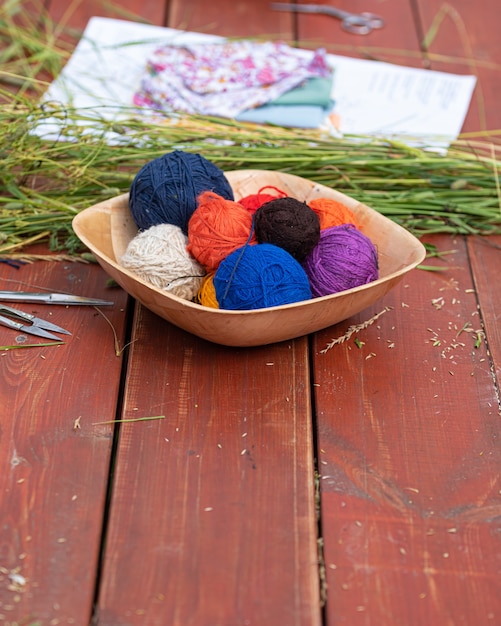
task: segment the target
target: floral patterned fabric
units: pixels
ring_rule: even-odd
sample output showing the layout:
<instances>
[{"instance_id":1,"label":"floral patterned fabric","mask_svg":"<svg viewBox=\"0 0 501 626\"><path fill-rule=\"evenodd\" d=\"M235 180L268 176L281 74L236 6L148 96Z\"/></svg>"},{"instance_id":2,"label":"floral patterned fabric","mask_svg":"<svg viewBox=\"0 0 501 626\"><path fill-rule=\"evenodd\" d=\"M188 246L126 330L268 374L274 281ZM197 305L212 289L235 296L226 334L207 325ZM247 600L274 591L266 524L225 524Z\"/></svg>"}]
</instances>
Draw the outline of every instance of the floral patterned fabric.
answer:
<instances>
[{"instance_id":1,"label":"floral patterned fabric","mask_svg":"<svg viewBox=\"0 0 501 626\"><path fill-rule=\"evenodd\" d=\"M146 71L139 89L134 97L134 104L164 112L181 111L186 113L233 117L246 110L268 103L312 77L328 77L331 73L324 50L320 49L314 52L295 49L282 42L262 42L238 41L212 44L197 44L180 46L166 45L158 48L147 62Z\"/></svg>"}]
</instances>

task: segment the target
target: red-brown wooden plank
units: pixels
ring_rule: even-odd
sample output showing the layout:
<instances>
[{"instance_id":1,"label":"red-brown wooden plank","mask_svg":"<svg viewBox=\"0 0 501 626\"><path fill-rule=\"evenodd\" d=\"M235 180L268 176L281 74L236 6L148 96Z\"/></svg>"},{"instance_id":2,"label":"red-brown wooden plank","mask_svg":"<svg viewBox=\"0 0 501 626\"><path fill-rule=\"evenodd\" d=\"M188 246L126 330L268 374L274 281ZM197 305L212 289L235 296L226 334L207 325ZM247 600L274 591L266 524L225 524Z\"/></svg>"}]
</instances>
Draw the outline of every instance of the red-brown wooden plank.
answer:
<instances>
[{"instance_id":1,"label":"red-brown wooden plank","mask_svg":"<svg viewBox=\"0 0 501 626\"><path fill-rule=\"evenodd\" d=\"M383 18L385 23L384 28L374 30L368 35L351 34L343 30L339 20L326 15L297 14L298 39L301 46L309 48L323 46L330 52L347 56L364 57L406 65L419 67L423 64L412 11L412 3L408 1L396 0L331 0L323 3L353 13L371 12Z\"/></svg>"},{"instance_id":2,"label":"red-brown wooden plank","mask_svg":"<svg viewBox=\"0 0 501 626\"><path fill-rule=\"evenodd\" d=\"M430 384L430 363L421 362L426 351L412 333L443 313L469 312L473 294L461 294L462 305L448 296L447 307L429 309L430 279L436 287L444 276L416 274L385 300L396 307L360 337L380 345L387 334L398 338L381 368L378 354L366 361L356 347L340 346L316 358L322 470L325 476L323 487L323 521L329 589L328 615L330 623L399 624L493 622L499 616L496 526L490 520L499 515L498 452L494 444L499 433L494 393L486 352L473 350L468 362L467 348L453 349L462 356L453 376L443 369L447 361L440 358L436 369L443 377ZM202 615L197 623L231 607L235 610L226 623L233 624L232 617L257 598L253 617L268 609L269 623L285 623L283 606L296 607L296 623L316 623L318 614L313 560L308 560L301 580L292 572L314 553L311 502L311 460L304 448L297 463L289 459L295 448L291 441L306 424L286 425L280 412L252 433L260 453L286 451L281 468L258 481L246 466L247 454L237 457L246 407L259 405L267 379L259 370L261 350L239 351L213 348L194 339L169 327L167 338L162 329L158 348L142 347L131 380L137 379L124 415L165 412L174 422L145 422L123 426L118 479L110 531L110 544L101 599L102 624L145 623L148 617L162 624L171 616L160 608L175 607L177 623L190 624L185 615ZM261 34L251 13L245 11L244 30L228 26L238 12L217 15L216 6L194 12L184 3L184 16L171 25L231 35ZM285 538L277 529L278 510L292 511L295 505L303 504L305 512L294 532L296 552L283 559ZM220 380L240 380L243 371L251 376L253 397L247 404L221 396ZM304 343L297 341L293 366L279 349L272 360L286 363L273 393L280 395L288 372L301 370L301 385L306 385ZM94 577L93 564L84 560L83 571L74 552L71 565L59 556L46 566L72 572L71 566ZM254 553L241 531L262 538L263 525L271 520L272 545L258 543ZM495 294L478 295L490 313L487 335L496 338ZM144 325L156 317L142 311L137 339L155 343L156 325L146 332ZM176 576L179 570L191 583L211 579L212 587L202 586L198 597L193 586L173 598L182 585ZM164 391L171 378L200 384L200 389L183 388L181 394ZM299 480L300 497L272 489L276 473L287 487ZM463 247L452 263L462 281L469 271ZM162 454L173 438L163 436L166 426L183 437L167 459ZM258 564L285 563L286 573L265 570L266 579L258 581ZM214 606L219 593L203 603L213 588L218 592L225 583L229 585L224 606ZM203 514L220 516L206 519L195 501L208 494L215 505ZM127 489L135 496L135 505L145 510L126 515ZM235 581L235 552L249 568ZM341 392L359 389L362 376L365 393L356 402ZM163 353L181 361L161 371ZM59 506L57 481L45 500ZM492 268L479 284L484 291L496 277ZM173 586L152 597L157 581L166 581ZM409 44L404 28L381 41L383 46L398 35ZM141 392L155 388L147 403L135 402ZM212 551L222 544L222 555L214 571ZM149 520L150 505L157 497L158 519ZM229 474L231 481L214 494L212 487ZM47 603L64 594L56 585L47 596ZM204 20L218 18L218 27L197 24L194 18ZM403 303L410 304L411 324L405 324ZM234 513L227 499L236 494L236 501L242 510ZM97 546L95 519L88 545ZM290 583L291 578L309 589L306 595ZM104 14L88 3L85 15ZM134 612L116 621L115 609ZM320 348L331 335L328 331L316 339ZM232 453L230 460L215 456L228 448ZM88 616L88 588L86 579L84 618ZM243 597L249 580L259 586ZM443 329L449 346L455 329ZM219 391L196 403L208 388ZM60 442L51 449L51 459L60 453ZM182 514L194 511L184 529ZM477 250L477 273L485 259ZM430 345L425 346L435 357L440 346ZM101 462L92 477L100 476L105 464ZM296 517L287 513L286 522L293 525ZM76 624L83 618L75 604ZM126 573L124 587L114 585ZM297 405L307 408L306 394ZM336 386L332 388L332 372L337 372ZM475 360L474 377L467 372ZM114 520L125 526L124 536ZM269 23L262 33L274 32ZM198 457L199 467L188 465ZM386 2L374 11L384 12ZM263 452L265 436L271 439ZM394 324L388 316L399 314ZM200 405L204 413L200 430ZM68 594L74 598L74 584ZM185 605L192 600L192 612Z\"/></svg>"},{"instance_id":3,"label":"red-brown wooden plank","mask_svg":"<svg viewBox=\"0 0 501 626\"><path fill-rule=\"evenodd\" d=\"M499 74L501 67L501 43L496 17L499 12L499 3L494 0L484 0L481 4L467 0L456 0L446 3L439 0L418 0L419 12L422 21L424 34L430 34L433 27L437 29L435 35L430 37L429 47L431 66L435 70L477 75L478 79L471 106L464 125L464 131L493 130L501 128L501 114L499 106ZM434 20L446 10L445 17L440 23Z\"/></svg>"},{"instance_id":4,"label":"red-brown wooden plank","mask_svg":"<svg viewBox=\"0 0 501 626\"><path fill-rule=\"evenodd\" d=\"M443 236L432 239L441 250L451 250L444 274L416 270L380 303L355 318L316 335L315 381L318 428L322 522L328 587L327 625L340 623L394 626L497 623L501 612L499 521L501 517L500 450L498 443L500 432L498 397L485 344L475 348L476 334L468 331L482 329L464 241ZM374 324L323 354L319 353L333 337L342 336L350 325L363 322L386 306L392 306Z\"/></svg>"},{"instance_id":5,"label":"red-brown wooden plank","mask_svg":"<svg viewBox=\"0 0 501 626\"><path fill-rule=\"evenodd\" d=\"M58 26L63 28L70 27L82 31L91 17L96 16L135 21L141 21L161 26L165 24L167 11L168 0L159 2L155 0L143 0L139 2L135 0L123 0L119 3L107 2L100 0L81 0L69 3L65 0L48 0L47 4L49 16Z\"/></svg>"},{"instance_id":6,"label":"red-brown wooden plank","mask_svg":"<svg viewBox=\"0 0 501 626\"><path fill-rule=\"evenodd\" d=\"M237 0L218 0L218 2L208 2L204 0L191 0L187 3L183 0L171 0L169 4L169 16L168 25L175 28L220 35L228 37L253 37L266 39L279 37L285 40L294 41L293 20L289 14L272 11L268 0L256 0L252 2Z\"/></svg>"},{"instance_id":7,"label":"red-brown wooden plank","mask_svg":"<svg viewBox=\"0 0 501 626\"><path fill-rule=\"evenodd\" d=\"M155 624L174 626L233 626L237 624L316 626L320 624L311 416L307 344L306 338L256 349L234 349L210 344L181 331L141 307L135 325L123 418L165 415L165 419L121 425L102 586L98 604L99 625L107 626Z\"/></svg>"},{"instance_id":8,"label":"red-brown wooden plank","mask_svg":"<svg viewBox=\"0 0 501 626\"><path fill-rule=\"evenodd\" d=\"M263 626L281 623L314 626L320 622L319 591L314 500L312 431L306 339L255 350L234 350L207 344L174 328L140 308L131 354L124 417L165 414L165 421L123 425L118 451L116 478L98 613L101 624L162 623L166 615L170 625L237 624L250 620ZM169 26L225 35L254 36L278 31L289 36L291 17L273 12L263 31L263 7L244 3L171 3Z\"/></svg>"},{"instance_id":9,"label":"red-brown wooden plank","mask_svg":"<svg viewBox=\"0 0 501 626\"><path fill-rule=\"evenodd\" d=\"M490 353L493 364L493 370L500 379L501 377L501 285L499 279L499 269L501 262L501 237L494 236L490 237L469 237L468 242L468 248L473 275L478 297L484 329L488 338Z\"/></svg>"},{"instance_id":10,"label":"red-brown wooden plank","mask_svg":"<svg viewBox=\"0 0 501 626\"><path fill-rule=\"evenodd\" d=\"M72 332L63 345L1 351L0 462L0 624L65 624L88 625L91 616L108 476L113 430L111 426L92 426L93 422L115 419L122 358L116 356L112 328L95 307L71 307L25 304L16 306L50 320ZM106 289L106 275L97 265L62 262L39 262L17 270L0 263L0 288L33 291L43 288L115 300L115 306L101 309L113 326L123 347L126 296L123 291ZM20 333L0 326L0 345L13 345ZM26 342L38 343L42 340L26 335Z\"/></svg>"}]
</instances>

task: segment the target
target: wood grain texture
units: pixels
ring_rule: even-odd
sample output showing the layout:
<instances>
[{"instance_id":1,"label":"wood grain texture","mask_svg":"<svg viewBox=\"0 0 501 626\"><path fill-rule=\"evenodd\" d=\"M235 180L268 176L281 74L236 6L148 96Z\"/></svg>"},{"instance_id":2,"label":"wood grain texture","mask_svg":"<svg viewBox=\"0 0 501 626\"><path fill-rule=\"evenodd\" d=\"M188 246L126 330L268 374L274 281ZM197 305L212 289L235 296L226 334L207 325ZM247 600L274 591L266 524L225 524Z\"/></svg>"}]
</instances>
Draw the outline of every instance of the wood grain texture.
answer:
<instances>
[{"instance_id":1,"label":"wood grain texture","mask_svg":"<svg viewBox=\"0 0 501 626\"><path fill-rule=\"evenodd\" d=\"M255 0L251 2L243 0L219 0L215 2L208 2L204 0L193 0L189 2L182 0L171 0L169 4L168 25L183 30L188 30L230 37L254 37L267 39L279 37L284 40L292 42L295 36L293 19L286 13L278 13L270 9L268 0Z\"/></svg>"},{"instance_id":2,"label":"wood grain texture","mask_svg":"<svg viewBox=\"0 0 501 626\"><path fill-rule=\"evenodd\" d=\"M115 356L114 339L110 325L94 307L72 307L26 304L17 306L53 322L73 332L63 345L0 351L1 375L0 436L0 512L0 620L1 624L56 623L88 624L91 615L101 535L113 430L111 426L95 427L92 422L115 419L122 358ZM36 290L40 287L115 300L115 306L106 309L106 314L123 344L126 299L123 291L106 289L106 276L98 266L64 262L52 263L42 262L16 270L0 264L0 288ZM0 326L1 346L21 342L40 343L39 339Z\"/></svg>"},{"instance_id":3,"label":"wood grain texture","mask_svg":"<svg viewBox=\"0 0 501 626\"><path fill-rule=\"evenodd\" d=\"M428 48L431 65L434 70L476 75L478 80L471 105L466 118L463 131L498 130L501 125L501 114L498 103L499 99L498 77L501 66L501 41L499 37L497 21L495 17L499 12L499 4L494 0L484 0L481 5L464 0L445 3L440 0L419 0L418 4L423 33L430 38Z\"/></svg>"},{"instance_id":4,"label":"wood grain texture","mask_svg":"<svg viewBox=\"0 0 501 626\"><path fill-rule=\"evenodd\" d=\"M340 20L326 15L298 14L296 17L298 40L301 46L310 48L315 47L325 47L328 52L349 56L366 58L419 67L423 66L423 59L420 50L417 29L413 18L412 3L408 0L330 0L323 3L355 14L370 12L380 16L385 22L384 28L371 31L369 35L360 35L349 33L342 29Z\"/></svg>"},{"instance_id":5,"label":"wood grain texture","mask_svg":"<svg viewBox=\"0 0 501 626\"><path fill-rule=\"evenodd\" d=\"M489 238L473 237L468 238L468 249L473 276L478 298L482 321L489 347L489 355L492 360L493 373L497 378L499 384L501 377L501 313L500 309L501 297L501 284L499 280L499 269L501 262L501 237L487 237Z\"/></svg>"},{"instance_id":6,"label":"wood grain texture","mask_svg":"<svg viewBox=\"0 0 501 626\"><path fill-rule=\"evenodd\" d=\"M83 31L89 19L94 16L145 22L161 26L165 25L167 20L168 0L160 2L156 0L143 0L139 2L135 0L123 0L119 2L105 2L101 0L76 0L70 3L59 0L47 0L46 4L49 17L59 26L64 28L68 27Z\"/></svg>"},{"instance_id":7,"label":"wood grain texture","mask_svg":"<svg viewBox=\"0 0 501 626\"><path fill-rule=\"evenodd\" d=\"M306 339L253 349L233 349L209 344L171 326L140 306L135 325L123 418L147 415L166 415L164 420L121 425L103 580L98 606L99 625L168 624L172 626L235 626L244 624L314 626L320 623L310 396Z\"/></svg>"},{"instance_id":8,"label":"wood grain texture","mask_svg":"<svg viewBox=\"0 0 501 626\"><path fill-rule=\"evenodd\" d=\"M451 250L443 274L416 270L381 303L392 308L372 325L358 334L359 348L352 338L321 355L320 351L331 338L342 335L349 324L366 321L379 309L368 310L365 315L316 336L315 383L320 456L322 524L329 594L327 606L328 624L400 625L487 624L501 615L501 597L499 593L501 495L498 399L485 342L476 347L477 331L482 329L464 241L438 236L432 240L442 250Z\"/></svg>"},{"instance_id":9,"label":"wood grain texture","mask_svg":"<svg viewBox=\"0 0 501 626\"><path fill-rule=\"evenodd\" d=\"M501 365L499 253L500 238L459 240L437 236L430 241L453 253L436 263L446 268L444 274L415 271L384 299L361 314L313 337L312 381L306 338L262 348L232 349L205 343L138 308L129 363L123 418L165 415L164 419L121 424L97 617L100 626L244 626L320 626L313 441L317 436L320 474L320 506L327 588L325 624L357 626L448 626L497 624L501 618L501 518L499 384ZM113 426L91 424L116 417L121 359L115 356L110 325L93 309L53 309L53 320L74 332L64 346L0 353L2 403L0 409L0 622L7 624L90 623L113 435ZM82 31L91 15L131 18L130 13L152 23L229 36L280 36L310 48L324 44L329 51L420 66L429 60L432 69L479 74L479 86L464 129L499 128L497 80L500 52L494 0L481 3L383 0L331 0L333 5L353 11L371 10L387 19L386 28L367 37L346 36L333 18L272 13L268 2L134 1L112 6L97 1L74 3L47 1L52 18ZM98 267L70 264L39 264L18 270L0 265L3 287L12 288L7 279L108 298L104 274ZM365 321L390 306L374 324L323 354L320 350L352 324ZM125 296L118 290L114 311L106 311L123 342ZM420 34L429 34L440 8L451 7L422 60ZM487 337L475 348L479 330Z\"/></svg>"}]
</instances>

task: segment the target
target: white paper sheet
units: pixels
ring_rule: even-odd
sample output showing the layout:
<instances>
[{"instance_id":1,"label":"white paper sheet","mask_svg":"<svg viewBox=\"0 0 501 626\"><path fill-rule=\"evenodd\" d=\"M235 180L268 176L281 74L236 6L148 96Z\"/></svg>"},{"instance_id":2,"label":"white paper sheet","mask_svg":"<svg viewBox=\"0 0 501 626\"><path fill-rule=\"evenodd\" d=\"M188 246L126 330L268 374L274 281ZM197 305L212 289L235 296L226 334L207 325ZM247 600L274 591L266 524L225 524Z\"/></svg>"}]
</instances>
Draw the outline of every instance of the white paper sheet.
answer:
<instances>
[{"instance_id":1,"label":"white paper sheet","mask_svg":"<svg viewBox=\"0 0 501 626\"><path fill-rule=\"evenodd\" d=\"M395 136L428 144L446 145L458 136L468 110L476 80L474 76L466 76L404 67L382 62L362 60L334 55L327 55L334 70L333 98L335 102L335 113L339 116L341 132L345 134ZM54 101L108 119L117 119L125 107L132 107L132 98L140 83L148 55L160 44L193 41L218 41L220 37L100 17L92 17L89 22L82 38L62 72L49 88L44 98L45 102ZM50 135L58 131L50 122L37 128L39 134Z\"/></svg>"},{"instance_id":2,"label":"white paper sheet","mask_svg":"<svg viewBox=\"0 0 501 626\"><path fill-rule=\"evenodd\" d=\"M362 60L330 55L329 59L336 69L334 96L343 132L357 134L405 135L417 137L424 136L454 140L460 132L469 107L476 80L474 76L466 76L399 66L387 63Z\"/></svg>"}]
</instances>

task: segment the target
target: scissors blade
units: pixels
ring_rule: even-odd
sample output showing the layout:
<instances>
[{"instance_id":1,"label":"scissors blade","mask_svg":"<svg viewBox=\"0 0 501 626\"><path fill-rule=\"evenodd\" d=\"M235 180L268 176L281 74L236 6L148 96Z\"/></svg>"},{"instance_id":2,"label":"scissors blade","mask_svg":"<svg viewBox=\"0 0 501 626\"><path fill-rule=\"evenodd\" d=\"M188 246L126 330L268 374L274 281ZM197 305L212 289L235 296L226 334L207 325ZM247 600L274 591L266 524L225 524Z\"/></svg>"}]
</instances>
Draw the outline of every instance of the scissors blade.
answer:
<instances>
[{"instance_id":1,"label":"scissors blade","mask_svg":"<svg viewBox=\"0 0 501 626\"><path fill-rule=\"evenodd\" d=\"M35 325L22 325L21 330L26 333L30 334L44 338L53 340L58 341L62 341L61 338Z\"/></svg>"},{"instance_id":2,"label":"scissors blade","mask_svg":"<svg viewBox=\"0 0 501 626\"><path fill-rule=\"evenodd\" d=\"M299 5L291 3L286 3L277 2L269 4L272 10L283 11L297 12L308 13L319 13L319 5L313 5L301 4Z\"/></svg>"},{"instance_id":3,"label":"scissors blade","mask_svg":"<svg viewBox=\"0 0 501 626\"><path fill-rule=\"evenodd\" d=\"M112 306L114 302L100 299L55 292L33 292L11 291L0 291L0 300L8 302L39 303L66 305L81 305L104 306Z\"/></svg>"},{"instance_id":4,"label":"scissors blade","mask_svg":"<svg viewBox=\"0 0 501 626\"><path fill-rule=\"evenodd\" d=\"M1 315L0 316L0 324L12 329L20 331L25 333L30 334L43 338L58 341L62 341L61 338L39 327L32 324L30 325L26 325L15 321Z\"/></svg>"},{"instance_id":5,"label":"scissors blade","mask_svg":"<svg viewBox=\"0 0 501 626\"><path fill-rule=\"evenodd\" d=\"M38 317L33 316L32 321L31 319L33 325L41 329L44 329L50 331L57 332L62 334L71 335L71 332L53 323Z\"/></svg>"}]
</instances>

